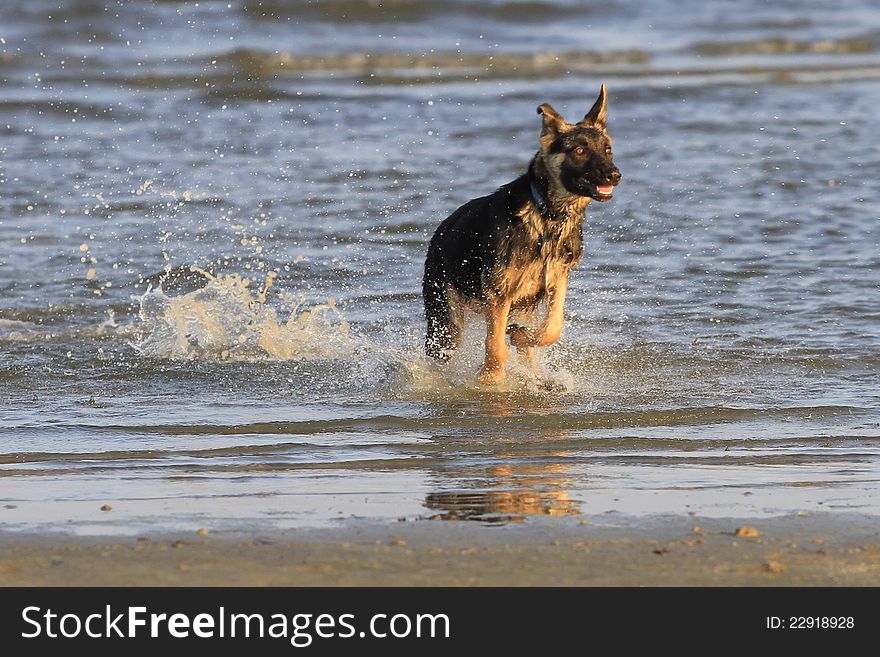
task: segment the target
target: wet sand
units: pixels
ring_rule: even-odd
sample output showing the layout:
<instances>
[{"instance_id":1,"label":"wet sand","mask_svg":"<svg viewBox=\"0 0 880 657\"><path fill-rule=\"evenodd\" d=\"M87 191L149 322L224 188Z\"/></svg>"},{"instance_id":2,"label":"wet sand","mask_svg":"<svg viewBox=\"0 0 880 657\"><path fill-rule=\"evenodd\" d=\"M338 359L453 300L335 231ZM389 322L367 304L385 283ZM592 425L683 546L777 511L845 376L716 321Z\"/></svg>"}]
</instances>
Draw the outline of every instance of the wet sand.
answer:
<instances>
[{"instance_id":1,"label":"wet sand","mask_svg":"<svg viewBox=\"0 0 880 657\"><path fill-rule=\"evenodd\" d=\"M0 532L0 584L7 586L155 585L168 586L422 586L611 585L634 586L676 585L693 586L880 586L880 526L874 517L848 514L816 514L746 520L671 516L634 520L625 518L584 520L535 519L521 525L491 526L460 522L347 523L343 528L283 531L241 530L217 532L193 531L120 538ZM739 527L754 527L758 535L736 535Z\"/></svg>"}]
</instances>

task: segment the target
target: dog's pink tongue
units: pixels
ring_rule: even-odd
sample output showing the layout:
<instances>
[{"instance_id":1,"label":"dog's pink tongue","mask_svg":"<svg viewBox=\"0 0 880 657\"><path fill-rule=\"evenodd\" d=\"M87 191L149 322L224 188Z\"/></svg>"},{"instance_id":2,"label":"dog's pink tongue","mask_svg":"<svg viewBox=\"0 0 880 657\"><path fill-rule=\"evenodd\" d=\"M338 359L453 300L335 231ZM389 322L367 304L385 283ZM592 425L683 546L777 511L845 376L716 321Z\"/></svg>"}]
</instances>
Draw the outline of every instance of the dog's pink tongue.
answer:
<instances>
[{"instance_id":1,"label":"dog's pink tongue","mask_svg":"<svg viewBox=\"0 0 880 657\"><path fill-rule=\"evenodd\" d=\"M597 186L597 191L602 194L611 194L613 191L613 186L609 185L607 186Z\"/></svg>"}]
</instances>

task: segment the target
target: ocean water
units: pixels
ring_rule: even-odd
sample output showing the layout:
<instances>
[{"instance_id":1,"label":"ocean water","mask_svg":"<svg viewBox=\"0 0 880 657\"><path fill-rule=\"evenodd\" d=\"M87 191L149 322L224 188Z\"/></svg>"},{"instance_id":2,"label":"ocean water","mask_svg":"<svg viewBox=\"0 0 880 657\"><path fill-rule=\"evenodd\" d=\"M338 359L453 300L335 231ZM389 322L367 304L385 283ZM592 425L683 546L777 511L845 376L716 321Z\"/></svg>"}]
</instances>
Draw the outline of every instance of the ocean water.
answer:
<instances>
[{"instance_id":1,"label":"ocean water","mask_svg":"<svg viewBox=\"0 0 880 657\"><path fill-rule=\"evenodd\" d=\"M533 515L617 519L664 513L751 517L828 510L880 515L880 147L875 126L880 94L880 9L867 0L837 2L486 0L163 1L23 0L0 6L0 527L97 533L183 528L339 526L352 519L528 522ZM466 348L443 368L423 358L420 281L427 242L436 226L457 206L512 179L524 169L537 147L539 103L550 102L572 121L589 109L603 81L610 88L609 126L623 180L612 202L587 208L584 259L572 278L562 341L542 353L540 369L566 386L564 392L539 391L516 362L505 385L489 389L473 382L481 353L479 320L473 319Z\"/></svg>"}]
</instances>

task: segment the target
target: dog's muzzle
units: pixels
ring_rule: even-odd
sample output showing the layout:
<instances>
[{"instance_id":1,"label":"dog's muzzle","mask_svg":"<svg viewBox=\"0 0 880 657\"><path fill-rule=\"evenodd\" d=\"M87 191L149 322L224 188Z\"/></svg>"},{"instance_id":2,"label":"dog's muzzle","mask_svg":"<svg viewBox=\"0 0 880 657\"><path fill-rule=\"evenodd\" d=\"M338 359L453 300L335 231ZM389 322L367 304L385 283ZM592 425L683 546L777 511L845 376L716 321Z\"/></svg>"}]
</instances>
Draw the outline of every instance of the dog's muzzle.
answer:
<instances>
[{"instance_id":1,"label":"dog's muzzle","mask_svg":"<svg viewBox=\"0 0 880 657\"><path fill-rule=\"evenodd\" d=\"M622 177L619 171L615 168L611 173L607 174L601 184L596 184L595 189L598 197L605 197L610 198L613 194L613 190L614 186L618 185L621 178Z\"/></svg>"}]
</instances>

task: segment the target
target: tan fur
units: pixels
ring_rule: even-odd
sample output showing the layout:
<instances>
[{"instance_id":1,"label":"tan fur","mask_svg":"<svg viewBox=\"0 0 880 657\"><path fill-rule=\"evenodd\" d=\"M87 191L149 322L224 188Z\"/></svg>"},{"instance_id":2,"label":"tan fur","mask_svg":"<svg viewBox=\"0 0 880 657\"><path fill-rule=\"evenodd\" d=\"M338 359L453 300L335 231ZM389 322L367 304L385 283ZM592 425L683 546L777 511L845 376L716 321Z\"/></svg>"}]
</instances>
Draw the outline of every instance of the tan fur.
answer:
<instances>
[{"instance_id":1,"label":"tan fur","mask_svg":"<svg viewBox=\"0 0 880 657\"><path fill-rule=\"evenodd\" d=\"M542 301L548 291L556 287L556 282L560 277L567 276L568 272L582 257L582 227L579 219L551 222L541 216L534 204L530 202L517 215L523 220L520 229L505 243L505 248L492 276L491 288L495 296L510 299L514 308L532 308Z\"/></svg>"},{"instance_id":2,"label":"tan fur","mask_svg":"<svg viewBox=\"0 0 880 657\"><path fill-rule=\"evenodd\" d=\"M574 129L575 126L564 121L548 104L542 107L549 108L544 110L545 120L541 135L539 140L542 150L546 151L558 135L563 132L567 132Z\"/></svg>"},{"instance_id":3,"label":"tan fur","mask_svg":"<svg viewBox=\"0 0 880 657\"><path fill-rule=\"evenodd\" d=\"M534 202L530 201L517 213L521 222L505 245L488 286L497 297L510 299L514 309L532 309L543 300L547 293L555 288L560 277L567 277L569 270L579 262L583 254L582 239L582 223L584 210L591 200L587 197L575 196L559 190L559 185L549 185L550 204L557 209L561 218L550 220L542 215ZM558 180L558 163L540 156L536 168L551 180Z\"/></svg>"}]
</instances>

